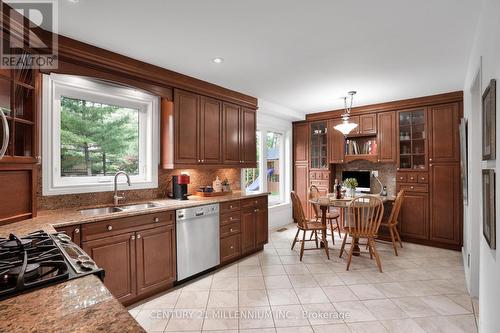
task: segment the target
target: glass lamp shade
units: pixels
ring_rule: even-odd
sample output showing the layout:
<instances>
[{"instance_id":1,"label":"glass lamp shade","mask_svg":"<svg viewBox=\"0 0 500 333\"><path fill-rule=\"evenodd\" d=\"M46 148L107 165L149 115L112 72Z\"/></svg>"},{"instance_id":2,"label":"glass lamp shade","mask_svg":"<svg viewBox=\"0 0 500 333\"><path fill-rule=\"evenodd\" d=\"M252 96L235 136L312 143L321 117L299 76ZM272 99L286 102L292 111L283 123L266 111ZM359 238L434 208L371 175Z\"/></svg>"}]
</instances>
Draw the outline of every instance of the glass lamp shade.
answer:
<instances>
[{"instance_id":1,"label":"glass lamp shade","mask_svg":"<svg viewBox=\"0 0 500 333\"><path fill-rule=\"evenodd\" d=\"M349 120L343 120L343 122L342 123L335 126L334 127L335 129L339 131L345 135L349 134L350 132L358 126L359 125L354 123L347 121Z\"/></svg>"}]
</instances>

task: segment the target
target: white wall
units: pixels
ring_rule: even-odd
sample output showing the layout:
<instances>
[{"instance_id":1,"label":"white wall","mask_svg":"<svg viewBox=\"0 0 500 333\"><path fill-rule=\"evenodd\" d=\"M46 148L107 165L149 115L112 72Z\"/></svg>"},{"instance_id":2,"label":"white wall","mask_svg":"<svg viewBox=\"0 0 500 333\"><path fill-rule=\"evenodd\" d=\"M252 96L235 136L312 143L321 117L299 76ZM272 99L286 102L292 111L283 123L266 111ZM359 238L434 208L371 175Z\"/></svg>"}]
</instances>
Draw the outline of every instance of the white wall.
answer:
<instances>
[{"instance_id":1,"label":"white wall","mask_svg":"<svg viewBox=\"0 0 500 333\"><path fill-rule=\"evenodd\" d=\"M500 261L495 250L491 250L484 239L481 225L482 217L480 201L481 195L481 187L480 168L496 168L497 190L496 201L497 217L500 200L499 171L495 162L481 162L480 151L481 147L480 116L480 109L474 106L471 90L478 72L480 70L480 90L482 94L492 78L500 79L500 0L483 0L481 14L477 28L474 45L470 55L469 64L464 85L464 113L469 119L469 144L471 148L469 152L469 165L473 166L469 178L469 184L470 204L465 207L464 222L464 232L465 248L468 252L473 249L474 241L478 241L479 255L479 326L480 332L500 332ZM497 112L496 127L500 130L500 98L497 98ZM500 156L500 131L497 129L497 156ZM471 271L467 269L469 286L472 286L473 281ZM500 240L500 225L497 225L496 236ZM472 231L477 231L475 236ZM478 5L482 4L478 0Z\"/></svg>"},{"instance_id":2,"label":"white wall","mask_svg":"<svg viewBox=\"0 0 500 333\"><path fill-rule=\"evenodd\" d=\"M292 121L296 120L303 119L304 115L294 110L287 108L259 99L259 109L257 112L257 130L271 130L284 133L285 166L286 176L281 180L285 182L284 190L285 196L285 202L282 204L268 207L269 214L268 216L269 222L269 229L275 229L292 222L292 211L289 194L291 190L292 182L292 167L291 169L292 158L291 154L292 150Z\"/></svg>"}]
</instances>

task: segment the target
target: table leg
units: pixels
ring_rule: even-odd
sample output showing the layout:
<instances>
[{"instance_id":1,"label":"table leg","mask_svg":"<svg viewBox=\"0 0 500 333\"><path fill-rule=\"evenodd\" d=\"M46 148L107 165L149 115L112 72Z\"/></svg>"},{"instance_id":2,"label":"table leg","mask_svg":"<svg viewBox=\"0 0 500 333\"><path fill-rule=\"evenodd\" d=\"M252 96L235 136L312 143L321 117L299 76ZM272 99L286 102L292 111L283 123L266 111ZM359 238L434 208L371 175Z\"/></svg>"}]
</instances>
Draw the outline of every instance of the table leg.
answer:
<instances>
[{"instance_id":1,"label":"table leg","mask_svg":"<svg viewBox=\"0 0 500 333\"><path fill-rule=\"evenodd\" d=\"M324 238L326 241L326 218L328 206L320 206L321 212L322 212L321 216L322 230L322 237L320 243L320 247L324 247Z\"/></svg>"}]
</instances>

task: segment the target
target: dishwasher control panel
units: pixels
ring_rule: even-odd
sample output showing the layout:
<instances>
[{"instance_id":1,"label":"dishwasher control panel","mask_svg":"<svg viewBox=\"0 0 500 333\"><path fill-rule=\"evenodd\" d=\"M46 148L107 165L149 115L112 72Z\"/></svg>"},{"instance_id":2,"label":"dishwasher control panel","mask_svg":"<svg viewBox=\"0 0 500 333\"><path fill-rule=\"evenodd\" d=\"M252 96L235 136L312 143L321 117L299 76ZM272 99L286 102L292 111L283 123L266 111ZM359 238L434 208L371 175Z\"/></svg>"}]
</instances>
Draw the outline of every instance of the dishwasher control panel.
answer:
<instances>
[{"instance_id":1,"label":"dishwasher control panel","mask_svg":"<svg viewBox=\"0 0 500 333\"><path fill-rule=\"evenodd\" d=\"M210 204L212 205L207 205L188 208L184 209L180 209L176 211L176 217L177 221L182 220L190 219L204 216L209 215L218 214L219 212L219 205L217 204Z\"/></svg>"}]
</instances>

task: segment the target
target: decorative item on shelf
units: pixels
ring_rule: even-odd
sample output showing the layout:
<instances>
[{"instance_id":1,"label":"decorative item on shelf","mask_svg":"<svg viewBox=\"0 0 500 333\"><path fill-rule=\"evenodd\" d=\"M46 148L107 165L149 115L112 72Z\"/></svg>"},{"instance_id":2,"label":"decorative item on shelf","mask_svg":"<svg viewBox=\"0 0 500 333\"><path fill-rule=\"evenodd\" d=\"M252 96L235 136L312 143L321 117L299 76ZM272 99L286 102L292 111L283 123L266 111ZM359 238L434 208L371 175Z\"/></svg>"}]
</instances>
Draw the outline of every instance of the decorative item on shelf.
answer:
<instances>
[{"instance_id":1,"label":"decorative item on shelf","mask_svg":"<svg viewBox=\"0 0 500 333\"><path fill-rule=\"evenodd\" d=\"M231 189L229 181L226 177L222 182L222 191L225 192L231 192Z\"/></svg>"},{"instance_id":2,"label":"decorative item on shelf","mask_svg":"<svg viewBox=\"0 0 500 333\"><path fill-rule=\"evenodd\" d=\"M493 160L497 157L495 155L496 145L496 80L492 79L489 84L484 93L482 97L482 152L483 160Z\"/></svg>"},{"instance_id":3,"label":"decorative item on shelf","mask_svg":"<svg viewBox=\"0 0 500 333\"><path fill-rule=\"evenodd\" d=\"M352 107L353 101L353 97L356 93L356 91L352 91L348 92L350 99L349 107L347 101L348 97L343 97L344 101L344 105L345 111L343 115L341 116L342 118L342 123L335 126L334 128L344 134L345 136L358 126L358 124L353 123L349 121L350 114Z\"/></svg>"},{"instance_id":4,"label":"decorative item on shelf","mask_svg":"<svg viewBox=\"0 0 500 333\"><path fill-rule=\"evenodd\" d=\"M350 198L354 198L355 196L356 188L358 185L358 183L356 179L354 178L348 178L344 180L344 185L347 189L347 196Z\"/></svg>"},{"instance_id":5,"label":"decorative item on shelf","mask_svg":"<svg viewBox=\"0 0 500 333\"><path fill-rule=\"evenodd\" d=\"M212 185L214 192L222 192L222 183L218 176L217 175L216 180L214 180Z\"/></svg>"}]
</instances>

